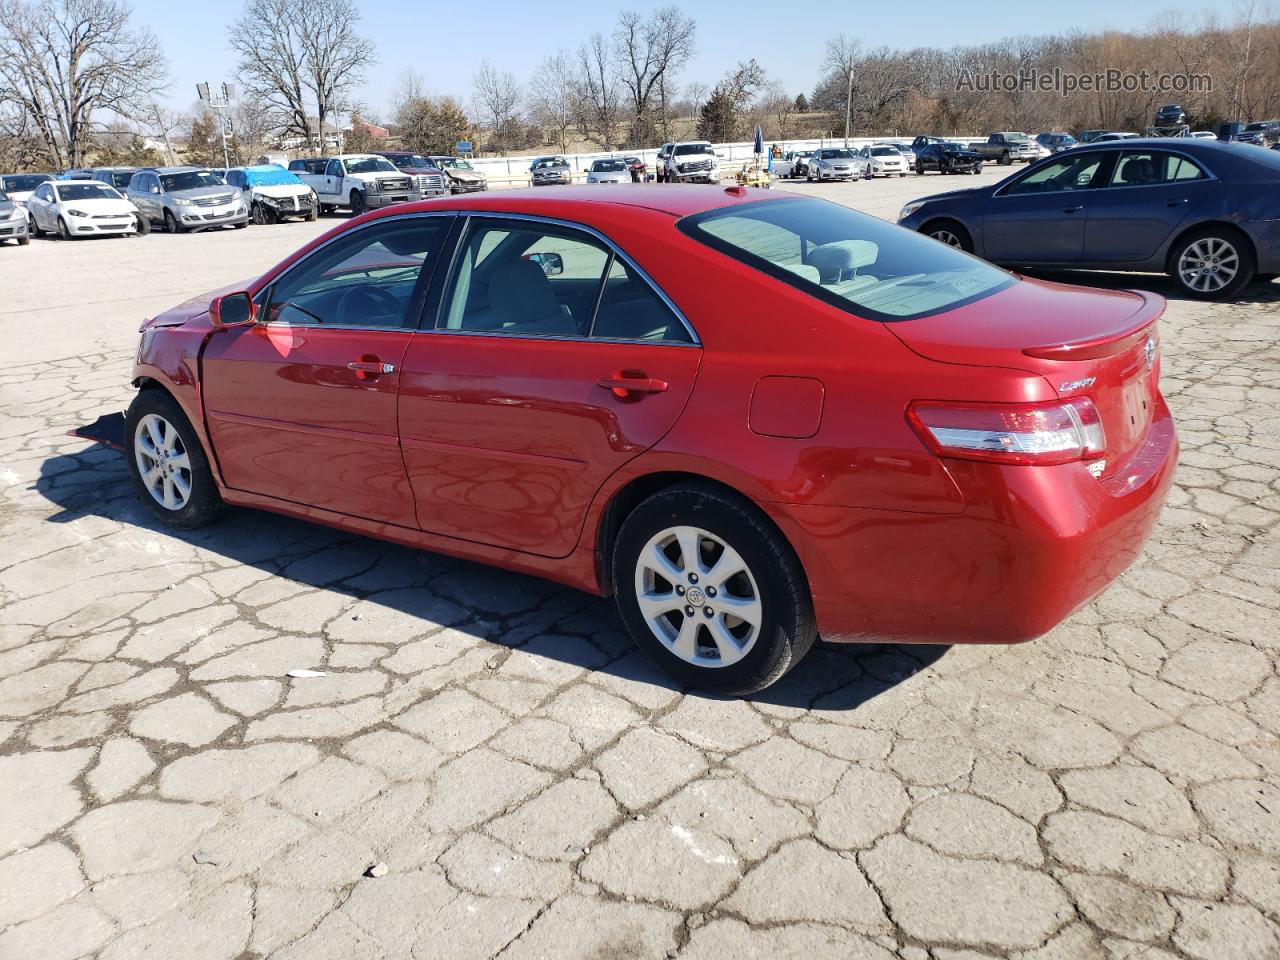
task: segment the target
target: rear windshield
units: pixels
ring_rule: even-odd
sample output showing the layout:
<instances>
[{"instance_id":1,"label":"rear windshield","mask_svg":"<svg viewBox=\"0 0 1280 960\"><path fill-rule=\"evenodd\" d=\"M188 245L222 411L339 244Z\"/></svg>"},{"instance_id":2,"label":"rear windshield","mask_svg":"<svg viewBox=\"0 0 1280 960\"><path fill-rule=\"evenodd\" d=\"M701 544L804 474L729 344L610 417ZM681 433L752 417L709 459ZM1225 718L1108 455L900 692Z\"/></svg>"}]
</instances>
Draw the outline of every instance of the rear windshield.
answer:
<instances>
[{"instance_id":1,"label":"rear windshield","mask_svg":"<svg viewBox=\"0 0 1280 960\"><path fill-rule=\"evenodd\" d=\"M1004 290L1015 282L1013 275L935 240L837 204L813 198L795 198L736 206L684 218L678 227L689 236L775 278L860 317L884 321L909 320L963 305Z\"/></svg>"}]
</instances>

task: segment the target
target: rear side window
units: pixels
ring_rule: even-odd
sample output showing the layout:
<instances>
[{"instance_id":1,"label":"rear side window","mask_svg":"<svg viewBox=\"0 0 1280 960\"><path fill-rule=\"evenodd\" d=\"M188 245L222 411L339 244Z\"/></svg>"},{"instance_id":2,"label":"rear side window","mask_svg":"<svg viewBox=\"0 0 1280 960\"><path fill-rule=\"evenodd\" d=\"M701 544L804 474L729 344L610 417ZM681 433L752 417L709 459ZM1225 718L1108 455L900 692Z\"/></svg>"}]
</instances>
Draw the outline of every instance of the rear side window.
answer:
<instances>
[{"instance_id":1,"label":"rear side window","mask_svg":"<svg viewBox=\"0 0 1280 960\"><path fill-rule=\"evenodd\" d=\"M799 198L740 205L688 217L677 224L687 235L774 278L861 317L883 321L908 320L967 304L1005 289L1016 281L1011 274L927 237L839 205L816 199Z\"/></svg>"},{"instance_id":2,"label":"rear side window","mask_svg":"<svg viewBox=\"0 0 1280 960\"><path fill-rule=\"evenodd\" d=\"M1129 151L1125 150L1117 164L1110 184L1114 186L1143 186L1202 179L1206 176L1199 166L1185 157L1160 151Z\"/></svg>"}]
</instances>

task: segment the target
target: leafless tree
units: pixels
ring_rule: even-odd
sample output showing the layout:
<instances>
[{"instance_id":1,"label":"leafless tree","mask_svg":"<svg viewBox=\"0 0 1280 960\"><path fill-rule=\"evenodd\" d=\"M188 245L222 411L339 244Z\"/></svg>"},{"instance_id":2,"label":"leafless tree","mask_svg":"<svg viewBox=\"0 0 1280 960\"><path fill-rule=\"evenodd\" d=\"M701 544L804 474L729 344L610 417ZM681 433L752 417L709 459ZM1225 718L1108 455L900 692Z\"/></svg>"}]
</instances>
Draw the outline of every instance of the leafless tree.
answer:
<instances>
[{"instance_id":1,"label":"leafless tree","mask_svg":"<svg viewBox=\"0 0 1280 960\"><path fill-rule=\"evenodd\" d=\"M710 91L709 85L700 81L695 81L689 83L686 87L686 96L691 105L690 116L695 117L697 116Z\"/></svg>"},{"instance_id":2,"label":"leafless tree","mask_svg":"<svg viewBox=\"0 0 1280 960\"><path fill-rule=\"evenodd\" d=\"M40 139L51 163L58 168L79 165L89 144L95 114L108 110L128 118L144 110L150 96L166 85L167 67L154 36L148 31L129 28L130 8L118 0L0 0L0 104L23 115L22 128Z\"/></svg>"},{"instance_id":3,"label":"leafless tree","mask_svg":"<svg viewBox=\"0 0 1280 960\"><path fill-rule=\"evenodd\" d=\"M771 137L785 140L791 136L796 105L795 99L788 94L784 86L778 80L768 84L759 105L763 127Z\"/></svg>"},{"instance_id":4,"label":"leafless tree","mask_svg":"<svg viewBox=\"0 0 1280 960\"><path fill-rule=\"evenodd\" d=\"M577 106L572 62L567 52L560 50L555 55L546 58L530 80L531 107L537 120L555 131L560 151L568 153L568 130L573 124Z\"/></svg>"},{"instance_id":5,"label":"leafless tree","mask_svg":"<svg viewBox=\"0 0 1280 960\"><path fill-rule=\"evenodd\" d=\"M683 14L676 5L649 12L628 11L621 14L614 38L619 65L619 75L629 97L633 115L630 141L636 145L644 145L652 138L654 126L650 112L654 94L661 83L670 82L693 55L696 23Z\"/></svg>"},{"instance_id":6,"label":"leafless tree","mask_svg":"<svg viewBox=\"0 0 1280 960\"><path fill-rule=\"evenodd\" d=\"M240 56L240 76L248 94L278 112L284 131L302 136L309 143L322 136L325 119L340 109L347 94L363 77L365 70L376 62L373 43L359 34L359 11L351 0L247 0L242 16L230 27L229 44Z\"/></svg>"},{"instance_id":7,"label":"leafless tree","mask_svg":"<svg viewBox=\"0 0 1280 960\"><path fill-rule=\"evenodd\" d=\"M843 131L844 137L848 139L851 120L854 78L854 72L861 50L861 42L847 37L842 33L837 37L828 41L823 66L827 72L838 75L845 80L846 89L845 104L845 114Z\"/></svg>"},{"instance_id":8,"label":"leafless tree","mask_svg":"<svg viewBox=\"0 0 1280 960\"><path fill-rule=\"evenodd\" d=\"M500 150L504 144L512 139L517 110L521 97L521 90L514 77L509 71L496 69L488 60L484 60L473 78L474 93L478 112L490 129L490 149Z\"/></svg>"},{"instance_id":9,"label":"leafless tree","mask_svg":"<svg viewBox=\"0 0 1280 960\"><path fill-rule=\"evenodd\" d=\"M604 147L611 148L616 145L616 135L620 110L620 95L615 78L614 63L609 45L601 33L595 33L579 48L577 68L577 94Z\"/></svg>"}]
</instances>

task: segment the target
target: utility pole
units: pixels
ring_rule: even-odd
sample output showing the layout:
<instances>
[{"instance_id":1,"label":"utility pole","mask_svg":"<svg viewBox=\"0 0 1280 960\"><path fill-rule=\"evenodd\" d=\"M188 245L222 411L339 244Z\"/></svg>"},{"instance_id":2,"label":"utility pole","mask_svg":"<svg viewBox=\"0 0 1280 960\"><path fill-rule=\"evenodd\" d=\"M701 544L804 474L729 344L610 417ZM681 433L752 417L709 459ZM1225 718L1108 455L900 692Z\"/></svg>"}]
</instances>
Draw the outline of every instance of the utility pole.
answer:
<instances>
[{"instance_id":1,"label":"utility pole","mask_svg":"<svg viewBox=\"0 0 1280 960\"><path fill-rule=\"evenodd\" d=\"M208 104L218 118L224 155L224 166L230 168L228 141L228 132L231 127L230 104L235 95L235 84L222 83L220 94L212 92L208 83L197 83L197 90L200 100Z\"/></svg>"},{"instance_id":2,"label":"utility pole","mask_svg":"<svg viewBox=\"0 0 1280 960\"><path fill-rule=\"evenodd\" d=\"M846 112L844 130L844 145L847 149L849 145L849 134L851 119L851 104L853 71L853 67L851 63L848 68L847 79Z\"/></svg>"}]
</instances>

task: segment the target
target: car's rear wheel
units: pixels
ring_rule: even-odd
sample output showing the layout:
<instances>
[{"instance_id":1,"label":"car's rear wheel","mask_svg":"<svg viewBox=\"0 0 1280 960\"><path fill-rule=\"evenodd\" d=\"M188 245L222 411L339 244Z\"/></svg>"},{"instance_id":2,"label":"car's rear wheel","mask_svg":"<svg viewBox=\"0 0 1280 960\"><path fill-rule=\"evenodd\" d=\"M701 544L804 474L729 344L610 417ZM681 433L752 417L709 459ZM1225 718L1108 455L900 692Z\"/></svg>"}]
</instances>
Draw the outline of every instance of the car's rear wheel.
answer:
<instances>
[{"instance_id":1,"label":"car's rear wheel","mask_svg":"<svg viewBox=\"0 0 1280 960\"><path fill-rule=\"evenodd\" d=\"M162 388L143 389L134 399L125 415L125 435L129 448L127 459L129 471L139 493L155 515L166 524L187 529L203 526L215 520L225 508L198 437L177 401Z\"/></svg>"},{"instance_id":2,"label":"car's rear wheel","mask_svg":"<svg viewBox=\"0 0 1280 960\"><path fill-rule=\"evenodd\" d=\"M930 221L920 231L931 238L950 246L969 252L973 251L972 239L966 228L956 221L948 219Z\"/></svg>"},{"instance_id":3,"label":"car's rear wheel","mask_svg":"<svg viewBox=\"0 0 1280 960\"><path fill-rule=\"evenodd\" d=\"M167 233L174 234L179 233L181 229L180 225L172 212L166 209L164 213L164 226Z\"/></svg>"},{"instance_id":4,"label":"car's rear wheel","mask_svg":"<svg viewBox=\"0 0 1280 960\"><path fill-rule=\"evenodd\" d=\"M756 507L732 494L710 485L683 484L656 493L638 505L624 521L613 550L612 576L620 613L636 643L649 658L684 685L729 694L748 694L774 683L809 651L816 637L816 623L803 569L789 544Z\"/></svg>"},{"instance_id":5,"label":"car's rear wheel","mask_svg":"<svg viewBox=\"0 0 1280 960\"><path fill-rule=\"evenodd\" d=\"M1252 281L1256 270L1256 261L1252 248L1242 236L1228 228L1211 227L1189 233L1176 244L1170 255L1170 276L1184 294L1198 299L1215 300L1231 298Z\"/></svg>"}]
</instances>

